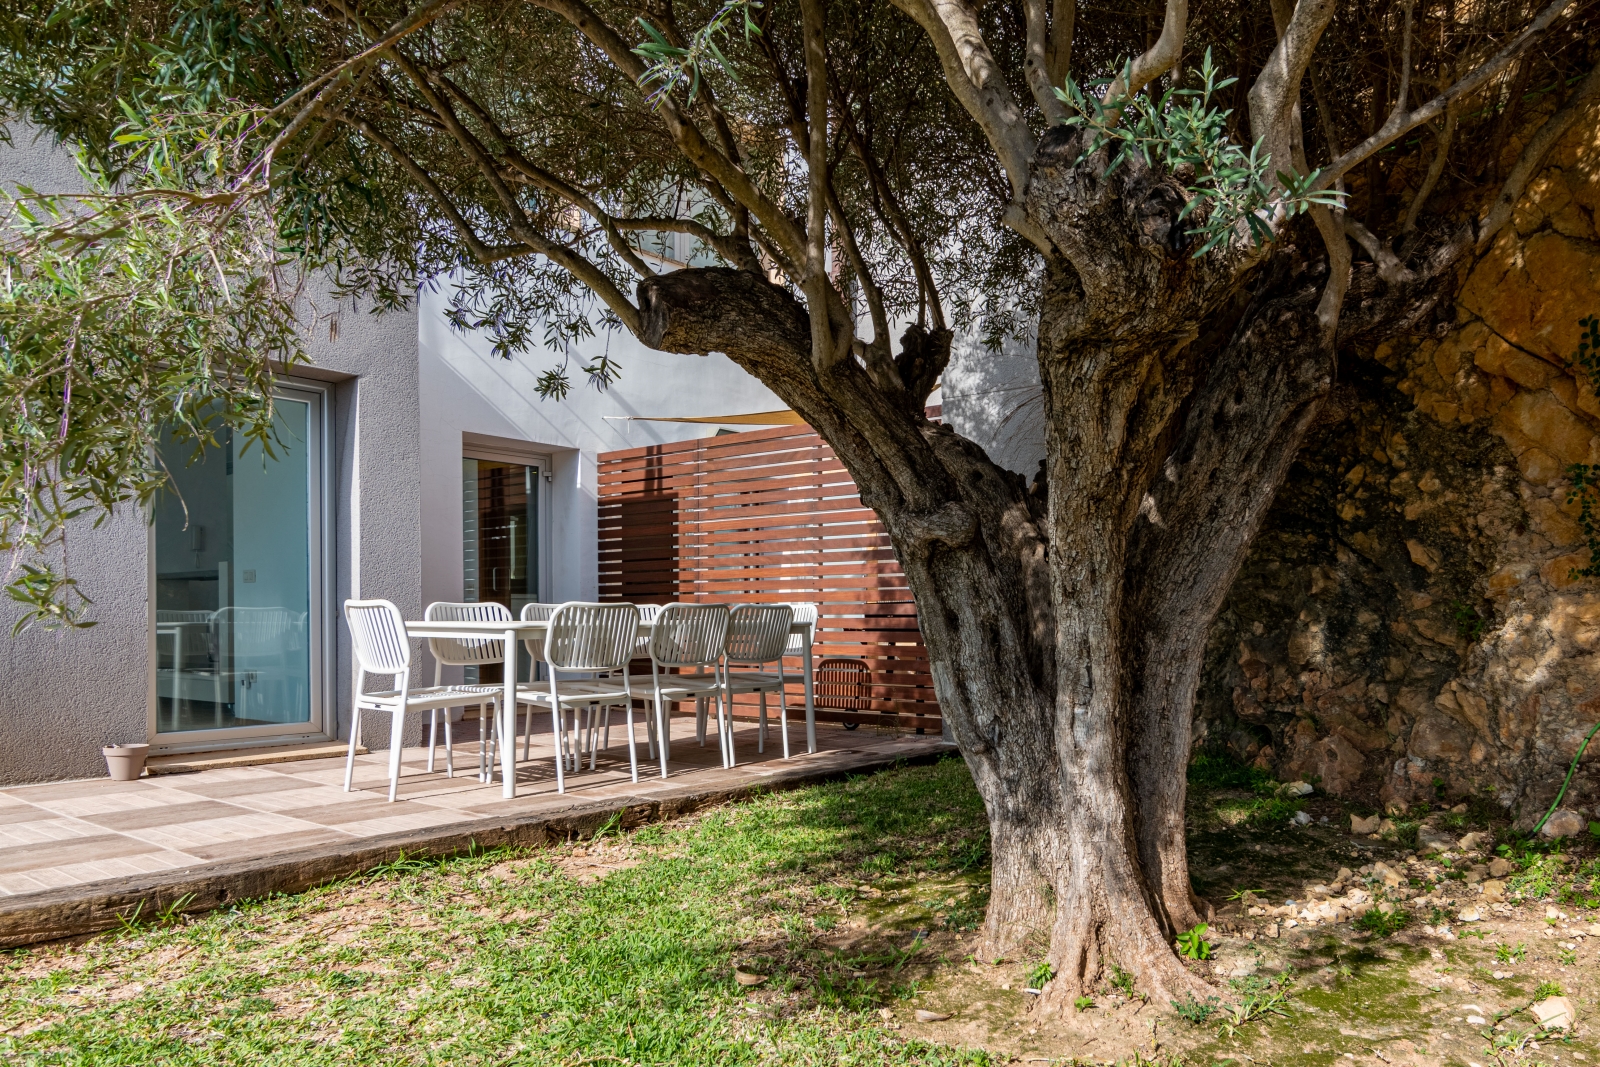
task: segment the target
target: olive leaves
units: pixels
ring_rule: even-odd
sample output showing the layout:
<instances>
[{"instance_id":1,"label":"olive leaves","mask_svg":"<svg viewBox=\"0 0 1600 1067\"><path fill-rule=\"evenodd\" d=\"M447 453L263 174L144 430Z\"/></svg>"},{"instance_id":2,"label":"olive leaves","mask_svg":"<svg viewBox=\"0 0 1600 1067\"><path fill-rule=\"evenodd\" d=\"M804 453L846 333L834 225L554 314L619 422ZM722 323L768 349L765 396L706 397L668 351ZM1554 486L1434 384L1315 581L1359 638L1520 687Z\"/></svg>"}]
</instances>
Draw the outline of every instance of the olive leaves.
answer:
<instances>
[{"instance_id":1,"label":"olive leaves","mask_svg":"<svg viewBox=\"0 0 1600 1067\"><path fill-rule=\"evenodd\" d=\"M1268 180L1270 160L1258 141L1247 150L1230 138L1227 126L1232 110L1212 106L1213 95L1237 81L1232 76L1220 80L1208 48L1199 70L1191 72L1199 79L1200 89L1171 87L1156 100L1144 92L1101 100L1083 89L1105 88L1113 79L1101 79L1080 87L1070 76L1055 95L1074 112L1065 123L1089 131L1084 157L1108 147L1113 152L1108 176L1136 154L1146 165L1168 169L1191 168L1195 177L1187 188L1192 197L1178 218L1194 217L1195 226L1186 232L1204 243L1192 254L1197 259L1231 236L1242 221L1257 246L1273 241L1275 217L1301 213L1313 206L1339 207L1343 193L1313 188L1320 172L1298 175L1280 170L1275 172L1276 184ZM1129 65L1124 65L1123 84L1129 80Z\"/></svg>"}]
</instances>

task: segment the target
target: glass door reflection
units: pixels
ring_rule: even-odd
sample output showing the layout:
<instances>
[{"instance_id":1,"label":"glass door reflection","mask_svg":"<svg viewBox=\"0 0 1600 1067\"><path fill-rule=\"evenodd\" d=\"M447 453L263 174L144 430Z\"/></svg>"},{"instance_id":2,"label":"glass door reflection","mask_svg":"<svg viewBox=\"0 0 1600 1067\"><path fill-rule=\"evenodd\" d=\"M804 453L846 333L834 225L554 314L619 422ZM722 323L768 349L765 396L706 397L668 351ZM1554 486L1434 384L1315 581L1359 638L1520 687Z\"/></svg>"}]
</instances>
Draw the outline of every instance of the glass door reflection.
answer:
<instances>
[{"instance_id":1,"label":"glass door reflection","mask_svg":"<svg viewBox=\"0 0 1600 1067\"><path fill-rule=\"evenodd\" d=\"M312 582L312 432L317 428L310 401L276 397L274 455L266 456L260 446L225 433L195 457L193 445L164 433L160 448L174 485L160 496L155 509L155 554L156 732L162 735L207 730L284 727L302 733L313 715L310 619Z\"/></svg>"}]
</instances>

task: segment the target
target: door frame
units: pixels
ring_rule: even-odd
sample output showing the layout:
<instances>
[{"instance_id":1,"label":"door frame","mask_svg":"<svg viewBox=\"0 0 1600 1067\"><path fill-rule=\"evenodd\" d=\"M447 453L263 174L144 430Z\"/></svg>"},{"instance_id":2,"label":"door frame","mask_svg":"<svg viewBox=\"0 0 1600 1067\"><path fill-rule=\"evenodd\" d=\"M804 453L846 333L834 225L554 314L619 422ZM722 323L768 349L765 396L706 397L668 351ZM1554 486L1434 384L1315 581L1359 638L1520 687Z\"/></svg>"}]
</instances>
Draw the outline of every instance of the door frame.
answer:
<instances>
[{"instance_id":1,"label":"door frame","mask_svg":"<svg viewBox=\"0 0 1600 1067\"><path fill-rule=\"evenodd\" d=\"M547 598L551 579L550 506L553 477L553 455L536 444L465 432L462 436L461 458L512 463L536 467L541 475L535 482L535 503L538 544L536 577L541 603ZM464 558L461 590L464 597Z\"/></svg>"},{"instance_id":2,"label":"door frame","mask_svg":"<svg viewBox=\"0 0 1600 1067\"><path fill-rule=\"evenodd\" d=\"M335 580L333 428L334 400L332 384L283 375L274 377L274 396L308 404L308 579L309 721L158 734L158 658L156 634L156 532L153 517L147 524L147 732L152 754L187 753L332 741L337 717L333 638Z\"/></svg>"}]
</instances>

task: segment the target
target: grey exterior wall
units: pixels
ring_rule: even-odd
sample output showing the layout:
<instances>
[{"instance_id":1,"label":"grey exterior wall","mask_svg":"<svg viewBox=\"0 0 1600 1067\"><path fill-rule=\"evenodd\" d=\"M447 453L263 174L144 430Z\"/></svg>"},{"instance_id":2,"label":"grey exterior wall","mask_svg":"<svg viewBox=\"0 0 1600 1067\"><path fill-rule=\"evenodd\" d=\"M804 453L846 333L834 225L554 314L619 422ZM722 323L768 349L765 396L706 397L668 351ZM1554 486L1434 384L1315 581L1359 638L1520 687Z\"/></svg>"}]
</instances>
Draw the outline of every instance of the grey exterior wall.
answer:
<instances>
[{"instance_id":1,"label":"grey exterior wall","mask_svg":"<svg viewBox=\"0 0 1600 1067\"><path fill-rule=\"evenodd\" d=\"M295 373L331 385L332 553L328 599L336 650L330 665L334 711L327 725L342 738L349 735L352 653L340 610L346 597L380 597L394 601L407 617L421 616L420 454L417 314L413 311L375 317L360 307L338 306L333 332L324 319L307 345L313 363ZM19 611L0 605L0 659L6 684L0 686L0 784L104 776L101 744L146 741L151 666L148 634L149 530L144 514L127 507L97 528L86 522L69 531L70 572L93 603L93 629L57 634L29 630L13 640L8 633ZM23 123L12 120L12 147L0 146L0 183L12 190L20 183L48 193L82 188L70 154ZM388 747L389 722L363 723L363 742L374 748ZM411 724L406 740L420 741L420 724ZM324 296L317 301L324 312L336 307Z\"/></svg>"}]
</instances>

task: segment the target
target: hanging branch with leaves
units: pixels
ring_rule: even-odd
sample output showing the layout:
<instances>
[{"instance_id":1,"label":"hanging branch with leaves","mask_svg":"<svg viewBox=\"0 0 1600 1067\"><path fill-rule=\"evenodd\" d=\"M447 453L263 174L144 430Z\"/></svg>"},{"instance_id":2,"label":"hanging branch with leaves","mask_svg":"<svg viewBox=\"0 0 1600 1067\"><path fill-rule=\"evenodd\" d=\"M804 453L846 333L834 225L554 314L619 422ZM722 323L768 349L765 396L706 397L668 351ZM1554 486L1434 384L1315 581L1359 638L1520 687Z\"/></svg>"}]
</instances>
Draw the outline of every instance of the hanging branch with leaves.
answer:
<instances>
[{"instance_id":1,"label":"hanging branch with leaves","mask_svg":"<svg viewBox=\"0 0 1600 1067\"><path fill-rule=\"evenodd\" d=\"M128 107L115 141L129 156L121 183L113 186L84 162L80 166L87 192L48 196L24 187L0 200L0 552L6 553L6 593L26 608L15 629L38 623L50 628L87 626L87 598L78 590L67 563L67 524L82 516L102 524L125 502L148 505L170 480L157 444L164 430L197 449L214 442L224 427L272 452L272 364L286 368L304 360L295 305L303 277L280 245L265 187L250 164L249 146L258 142L261 113L186 111L145 117Z\"/></svg>"},{"instance_id":2,"label":"hanging branch with leaves","mask_svg":"<svg viewBox=\"0 0 1600 1067\"><path fill-rule=\"evenodd\" d=\"M1089 133L1085 157L1110 146L1114 153L1105 173L1109 175L1136 154L1148 166L1159 166L1171 172L1192 168L1191 198L1179 218L1196 217L1197 224L1186 233L1204 242L1193 254L1197 259L1235 233L1241 221L1246 224L1251 240L1258 246L1272 241L1275 216L1301 213L1315 205L1339 207L1344 194L1333 190L1313 190L1319 171L1302 176L1281 169L1274 174L1281 189L1268 181L1271 161L1258 140L1248 151L1231 139L1226 129L1232 110L1212 106L1213 95L1237 82L1233 76L1219 80L1209 47L1198 70L1190 72L1200 81L1200 89L1170 88L1157 99L1144 92L1118 95L1103 101L1068 77L1063 88L1055 90L1056 97L1074 111L1065 124L1084 127ZM1090 89L1109 87L1113 78L1087 83ZM1131 81L1130 64L1125 64L1120 84Z\"/></svg>"}]
</instances>

